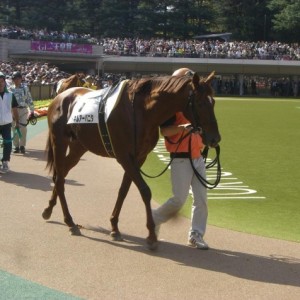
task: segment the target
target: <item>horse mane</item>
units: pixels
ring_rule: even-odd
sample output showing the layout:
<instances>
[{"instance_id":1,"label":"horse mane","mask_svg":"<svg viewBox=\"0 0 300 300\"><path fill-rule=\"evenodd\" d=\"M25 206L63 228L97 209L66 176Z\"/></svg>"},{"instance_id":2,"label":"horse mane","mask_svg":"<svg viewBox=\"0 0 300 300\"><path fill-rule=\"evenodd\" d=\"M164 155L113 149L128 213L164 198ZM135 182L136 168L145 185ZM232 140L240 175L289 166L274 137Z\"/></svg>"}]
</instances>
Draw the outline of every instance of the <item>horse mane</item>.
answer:
<instances>
[{"instance_id":1,"label":"horse mane","mask_svg":"<svg viewBox=\"0 0 300 300\"><path fill-rule=\"evenodd\" d=\"M163 76L161 77L152 77L133 80L129 88L129 93L134 93L149 94L152 98L156 95L164 92L171 93L176 93L180 91L186 84L191 83L192 77L188 76ZM214 71L206 78L201 78L200 83L200 90L207 93L210 96L214 96L214 91L211 85L211 81L214 76Z\"/></svg>"},{"instance_id":2,"label":"horse mane","mask_svg":"<svg viewBox=\"0 0 300 300\"><path fill-rule=\"evenodd\" d=\"M157 82L153 90L153 93L158 93L165 92L176 93L180 91L185 85L191 81L191 78L187 76L180 77L176 76L172 76L170 77L166 77L158 78Z\"/></svg>"},{"instance_id":3,"label":"horse mane","mask_svg":"<svg viewBox=\"0 0 300 300\"><path fill-rule=\"evenodd\" d=\"M132 93L151 94L151 96L164 92L172 93L176 93L182 89L187 83L191 81L191 78L187 77L168 76L165 76L161 77L155 77L145 78L134 80L133 79L132 83L129 88L129 92Z\"/></svg>"}]
</instances>

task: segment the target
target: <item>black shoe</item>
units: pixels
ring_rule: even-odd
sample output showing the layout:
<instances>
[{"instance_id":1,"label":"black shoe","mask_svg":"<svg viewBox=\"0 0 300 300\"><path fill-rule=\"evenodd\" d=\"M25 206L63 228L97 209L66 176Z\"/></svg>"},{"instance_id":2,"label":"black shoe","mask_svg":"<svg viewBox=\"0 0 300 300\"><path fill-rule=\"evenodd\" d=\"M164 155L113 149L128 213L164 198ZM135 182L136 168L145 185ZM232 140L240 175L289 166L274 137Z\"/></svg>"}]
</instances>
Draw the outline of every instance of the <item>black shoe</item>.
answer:
<instances>
[{"instance_id":1,"label":"black shoe","mask_svg":"<svg viewBox=\"0 0 300 300\"><path fill-rule=\"evenodd\" d=\"M23 154L25 154L25 147L23 146L20 147L20 152Z\"/></svg>"},{"instance_id":2,"label":"black shoe","mask_svg":"<svg viewBox=\"0 0 300 300\"><path fill-rule=\"evenodd\" d=\"M12 152L15 153L19 153L20 151L19 147L16 147L14 151Z\"/></svg>"}]
</instances>

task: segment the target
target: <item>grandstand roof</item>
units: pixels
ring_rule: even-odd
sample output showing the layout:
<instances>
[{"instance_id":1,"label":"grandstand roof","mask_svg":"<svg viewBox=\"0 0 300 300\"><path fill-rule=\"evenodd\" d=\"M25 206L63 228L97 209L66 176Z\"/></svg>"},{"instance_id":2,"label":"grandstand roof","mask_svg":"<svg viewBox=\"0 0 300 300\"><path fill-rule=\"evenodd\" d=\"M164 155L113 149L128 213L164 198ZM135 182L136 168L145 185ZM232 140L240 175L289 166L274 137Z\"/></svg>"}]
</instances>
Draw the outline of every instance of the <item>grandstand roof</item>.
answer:
<instances>
[{"instance_id":1,"label":"grandstand roof","mask_svg":"<svg viewBox=\"0 0 300 300\"><path fill-rule=\"evenodd\" d=\"M231 33L217 33L215 34L208 34L204 35L194 36L195 39L219 39L219 38L225 41L228 41L229 40L231 35L233 34Z\"/></svg>"}]
</instances>

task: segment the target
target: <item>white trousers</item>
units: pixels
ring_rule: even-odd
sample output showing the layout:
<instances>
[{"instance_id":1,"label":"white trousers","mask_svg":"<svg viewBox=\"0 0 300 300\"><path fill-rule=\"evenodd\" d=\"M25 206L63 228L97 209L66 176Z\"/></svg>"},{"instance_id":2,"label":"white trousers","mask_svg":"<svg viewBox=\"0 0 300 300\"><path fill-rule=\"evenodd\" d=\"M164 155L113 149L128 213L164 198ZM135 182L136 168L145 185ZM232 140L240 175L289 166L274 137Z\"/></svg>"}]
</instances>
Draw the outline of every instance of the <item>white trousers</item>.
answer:
<instances>
[{"instance_id":1,"label":"white trousers","mask_svg":"<svg viewBox=\"0 0 300 300\"><path fill-rule=\"evenodd\" d=\"M192 192L193 200L191 214L191 225L189 233L198 232L203 237L205 233L208 215L207 200L207 190L200 182L195 175L190 162L189 158L176 158L172 161L171 168L171 176L173 197L167 200L166 202L153 212L155 222L157 226L167 221L179 211L184 204L188 196L190 188L192 188ZM204 159L201 157L192 161L197 171L202 177L206 178L206 173Z\"/></svg>"},{"instance_id":2,"label":"white trousers","mask_svg":"<svg viewBox=\"0 0 300 300\"><path fill-rule=\"evenodd\" d=\"M29 113L29 112L28 108L18 108L19 120L19 129L21 133L22 137L20 138L18 134L15 135L13 142L14 146L20 148L18 147L24 146L24 147L26 146L27 132L27 128L26 126ZM13 122L13 129L15 132L15 122Z\"/></svg>"}]
</instances>

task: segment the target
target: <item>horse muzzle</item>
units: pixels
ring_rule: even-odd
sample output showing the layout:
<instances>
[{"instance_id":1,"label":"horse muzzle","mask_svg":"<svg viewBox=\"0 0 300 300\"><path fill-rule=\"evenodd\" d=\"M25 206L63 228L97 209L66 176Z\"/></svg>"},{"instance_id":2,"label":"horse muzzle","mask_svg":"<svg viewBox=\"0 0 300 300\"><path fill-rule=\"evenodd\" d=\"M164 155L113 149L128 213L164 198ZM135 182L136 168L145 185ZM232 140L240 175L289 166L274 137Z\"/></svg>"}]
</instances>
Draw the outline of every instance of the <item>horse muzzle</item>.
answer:
<instances>
[{"instance_id":1,"label":"horse muzzle","mask_svg":"<svg viewBox=\"0 0 300 300\"><path fill-rule=\"evenodd\" d=\"M202 135L203 143L206 145L212 148L216 148L219 144L220 140L221 142L221 137L218 133L217 135L204 134Z\"/></svg>"}]
</instances>

